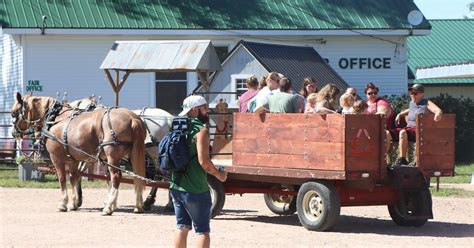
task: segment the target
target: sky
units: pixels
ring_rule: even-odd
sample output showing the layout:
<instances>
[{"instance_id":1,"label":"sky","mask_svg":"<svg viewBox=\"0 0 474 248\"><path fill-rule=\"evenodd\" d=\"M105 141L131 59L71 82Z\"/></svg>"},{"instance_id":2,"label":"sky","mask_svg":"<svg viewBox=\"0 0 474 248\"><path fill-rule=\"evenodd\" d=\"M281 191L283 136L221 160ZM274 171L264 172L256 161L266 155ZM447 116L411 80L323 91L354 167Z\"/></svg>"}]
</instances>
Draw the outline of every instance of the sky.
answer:
<instances>
[{"instance_id":1,"label":"sky","mask_svg":"<svg viewBox=\"0 0 474 248\"><path fill-rule=\"evenodd\" d=\"M467 6L469 3L474 1L474 0L414 0L415 3L424 15L426 19L462 19L464 15L474 19L474 13L469 13L469 10Z\"/></svg>"}]
</instances>

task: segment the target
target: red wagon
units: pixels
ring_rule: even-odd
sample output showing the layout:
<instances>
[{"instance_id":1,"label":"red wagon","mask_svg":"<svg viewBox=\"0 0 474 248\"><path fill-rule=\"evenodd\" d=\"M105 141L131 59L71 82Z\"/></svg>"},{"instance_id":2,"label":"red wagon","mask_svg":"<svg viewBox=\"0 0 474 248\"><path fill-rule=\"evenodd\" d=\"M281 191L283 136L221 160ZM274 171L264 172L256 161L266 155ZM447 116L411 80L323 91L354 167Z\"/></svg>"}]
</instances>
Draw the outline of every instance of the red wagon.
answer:
<instances>
[{"instance_id":1,"label":"red wagon","mask_svg":"<svg viewBox=\"0 0 474 248\"><path fill-rule=\"evenodd\" d=\"M267 114L263 115L240 113L234 113L232 160L214 160L216 165L224 166L229 175L227 181L223 184L211 178L210 182L214 193L214 211L219 211L224 204L226 193L264 193L267 206L277 214L293 214L296 210L302 226L310 230L323 231L335 225L342 206L354 206L387 205L391 217L396 224L404 226L421 226L433 217L429 182L431 177L454 176L454 137L455 115L445 114L440 122L434 122L432 115L417 116L416 166L402 166L386 165L386 146L384 120L377 115L355 115Z\"/></svg>"}]
</instances>

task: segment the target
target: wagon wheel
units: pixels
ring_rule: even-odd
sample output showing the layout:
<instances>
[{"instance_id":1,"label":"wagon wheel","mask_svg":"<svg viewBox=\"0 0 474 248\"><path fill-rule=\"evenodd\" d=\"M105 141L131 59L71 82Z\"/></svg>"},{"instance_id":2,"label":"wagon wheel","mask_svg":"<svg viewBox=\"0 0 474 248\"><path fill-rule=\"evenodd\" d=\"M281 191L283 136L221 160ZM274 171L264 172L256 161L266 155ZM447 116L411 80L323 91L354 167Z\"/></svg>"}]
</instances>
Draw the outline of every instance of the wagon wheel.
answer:
<instances>
[{"instance_id":1,"label":"wagon wheel","mask_svg":"<svg viewBox=\"0 0 474 248\"><path fill-rule=\"evenodd\" d=\"M211 218L213 218L219 214L222 210L225 202L225 190L223 184L214 177L215 176L208 175L208 184L210 188L211 197L212 201L211 214Z\"/></svg>"},{"instance_id":2,"label":"wagon wheel","mask_svg":"<svg viewBox=\"0 0 474 248\"><path fill-rule=\"evenodd\" d=\"M273 213L281 215L293 215L296 211L296 196L287 195L269 194L264 194L264 199L267 206ZM295 190L294 186L290 185L279 185L272 187L272 189L286 191L293 191Z\"/></svg>"},{"instance_id":3,"label":"wagon wheel","mask_svg":"<svg viewBox=\"0 0 474 248\"><path fill-rule=\"evenodd\" d=\"M422 226L426 223L428 219L432 218L432 201L431 194L429 189L424 189L417 191L402 192L400 200L397 204L388 206L389 213L392 219L397 225L404 226L411 226L418 227Z\"/></svg>"},{"instance_id":4,"label":"wagon wheel","mask_svg":"<svg viewBox=\"0 0 474 248\"><path fill-rule=\"evenodd\" d=\"M314 231L323 231L329 229L335 225L340 213L340 202L338 193L333 185L325 182L321 182L311 181L312 182L307 182L302 185L298 192L297 199L297 208L299 221L306 229Z\"/></svg>"}]
</instances>

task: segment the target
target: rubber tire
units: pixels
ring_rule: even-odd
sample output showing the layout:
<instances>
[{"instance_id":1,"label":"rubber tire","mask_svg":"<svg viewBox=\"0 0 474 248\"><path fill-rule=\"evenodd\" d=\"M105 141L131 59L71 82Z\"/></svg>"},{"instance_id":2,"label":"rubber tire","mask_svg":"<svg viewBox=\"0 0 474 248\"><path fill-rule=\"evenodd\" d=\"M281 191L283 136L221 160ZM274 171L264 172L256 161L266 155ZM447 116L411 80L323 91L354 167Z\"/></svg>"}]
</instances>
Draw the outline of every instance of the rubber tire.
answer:
<instances>
[{"instance_id":1,"label":"rubber tire","mask_svg":"<svg viewBox=\"0 0 474 248\"><path fill-rule=\"evenodd\" d=\"M291 198L288 203L277 202L275 198L281 197L279 195L271 194L264 194L264 199L265 203L270 210L271 211L276 214L281 215L293 215L296 211L296 201L297 197L293 196L287 196ZM280 185L276 187L274 187L274 189L289 190L293 192L294 188L288 188L290 187L294 187L290 185L286 187L283 186L285 185ZM284 206L279 206L282 205Z\"/></svg>"},{"instance_id":2,"label":"rubber tire","mask_svg":"<svg viewBox=\"0 0 474 248\"><path fill-rule=\"evenodd\" d=\"M339 195L335 188L331 183L319 181L311 181L303 184L298 191L297 200L297 211L300 222L307 230L316 231L324 231L330 229L336 224L340 214L340 200ZM321 208L320 216L314 216L309 213L310 209L309 203L317 199ZM319 196L319 199L314 198L314 196Z\"/></svg>"},{"instance_id":3,"label":"rubber tire","mask_svg":"<svg viewBox=\"0 0 474 248\"><path fill-rule=\"evenodd\" d=\"M412 220L405 219L401 213L399 205L388 205L388 210L390 215L392 219L397 225L402 226L407 226L420 227L427 223L428 219L428 218ZM411 197L411 200L415 199L416 200L415 204L422 207L422 208L427 207L432 205L432 198L429 189L423 189L425 190L421 191L419 197L414 197L416 198Z\"/></svg>"},{"instance_id":4,"label":"rubber tire","mask_svg":"<svg viewBox=\"0 0 474 248\"><path fill-rule=\"evenodd\" d=\"M213 218L219 214L222 210L224 206L225 202L225 190L223 185L222 182L218 181L214 176L210 175L208 175L208 184L210 188L212 201L211 212L211 218Z\"/></svg>"}]
</instances>

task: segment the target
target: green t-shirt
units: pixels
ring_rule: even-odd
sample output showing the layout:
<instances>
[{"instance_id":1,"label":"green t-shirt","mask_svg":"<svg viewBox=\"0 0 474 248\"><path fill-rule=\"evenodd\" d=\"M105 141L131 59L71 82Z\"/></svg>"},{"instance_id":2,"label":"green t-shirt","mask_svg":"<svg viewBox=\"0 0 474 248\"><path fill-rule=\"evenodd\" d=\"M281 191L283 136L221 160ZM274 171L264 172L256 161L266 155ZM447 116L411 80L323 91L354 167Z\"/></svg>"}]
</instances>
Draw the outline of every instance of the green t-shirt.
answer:
<instances>
[{"instance_id":1,"label":"green t-shirt","mask_svg":"<svg viewBox=\"0 0 474 248\"><path fill-rule=\"evenodd\" d=\"M300 109L300 104L297 96L289 93L283 92L276 92L268 98L268 103L263 106L268 109L272 113L298 113Z\"/></svg>"},{"instance_id":2,"label":"green t-shirt","mask_svg":"<svg viewBox=\"0 0 474 248\"><path fill-rule=\"evenodd\" d=\"M204 171L199 163L197 155L196 135L201 129L205 127L202 122L195 118L191 118L191 130L188 136L189 151L192 158L184 174L177 174L173 173L171 178L170 189L192 193L203 193L209 191L209 187L207 181L207 173Z\"/></svg>"}]
</instances>

